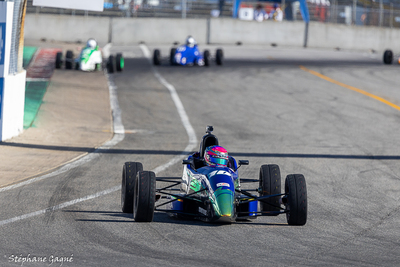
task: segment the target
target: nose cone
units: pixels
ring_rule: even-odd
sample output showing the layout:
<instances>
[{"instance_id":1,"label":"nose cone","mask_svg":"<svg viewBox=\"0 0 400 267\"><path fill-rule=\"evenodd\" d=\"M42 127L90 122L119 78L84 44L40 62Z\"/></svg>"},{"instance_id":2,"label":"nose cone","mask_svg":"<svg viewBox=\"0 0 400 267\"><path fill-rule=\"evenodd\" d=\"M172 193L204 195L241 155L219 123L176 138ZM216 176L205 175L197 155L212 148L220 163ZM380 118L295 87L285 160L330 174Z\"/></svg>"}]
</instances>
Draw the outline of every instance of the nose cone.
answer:
<instances>
[{"instance_id":1,"label":"nose cone","mask_svg":"<svg viewBox=\"0 0 400 267\"><path fill-rule=\"evenodd\" d=\"M213 206L214 206L214 209L216 217L218 218L217 221L226 222L230 222L233 220L234 212L234 196L232 191L227 189L220 189L222 190L217 190L215 193L216 201Z\"/></svg>"}]
</instances>

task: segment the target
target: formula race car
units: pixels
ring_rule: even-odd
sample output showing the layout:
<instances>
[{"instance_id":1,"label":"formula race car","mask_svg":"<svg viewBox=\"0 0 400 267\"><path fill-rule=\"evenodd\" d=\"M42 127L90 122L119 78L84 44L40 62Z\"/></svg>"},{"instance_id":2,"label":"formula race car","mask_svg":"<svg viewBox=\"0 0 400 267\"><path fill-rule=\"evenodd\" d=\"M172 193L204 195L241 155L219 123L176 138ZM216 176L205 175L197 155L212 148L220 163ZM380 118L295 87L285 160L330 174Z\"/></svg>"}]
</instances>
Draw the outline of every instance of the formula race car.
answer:
<instances>
[{"instance_id":1,"label":"formula race car","mask_svg":"<svg viewBox=\"0 0 400 267\"><path fill-rule=\"evenodd\" d=\"M89 71L102 70L103 66L103 57L101 51L98 46L96 41L93 39L88 39L87 46L82 49L80 55L75 59L73 51L69 50L66 53L65 59L64 61L63 58L62 52L58 52L56 55L55 67L59 70L62 66L65 60L65 67L67 69L73 69L85 71ZM115 58L111 55L109 56L106 67L109 73L113 73L115 68L118 71L122 71L124 67L124 60L122 54L118 53Z\"/></svg>"},{"instance_id":2,"label":"formula race car","mask_svg":"<svg viewBox=\"0 0 400 267\"><path fill-rule=\"evenodd\" d=\"M209 50L205 50L203 55L199 50L196 42L193 37L189 36L186 40L186 44L175 48L171 48L170 52L170 56L167 58L162 58L161 53L159 49L155 49L153 53L153 65L161 65L162 61L168 61L170 65L176 65L191 66L195 65L200 66L209 66L212 60L215 59L217 66L218 65L222 65L223 61L223 49L217 49L216 51L215 58L211 57Z\"/></svg>"},{"instance_id":3,"label":"formula race car","mask_svg":"<svg viewBox=\"0 0 400 267\"><path fill-rule=\"evenodd\" d=\"M395 57L392 51L393 50L385 50L383 57L383 60L384 64L392 64L394 57ZM397 61L399 65L400 63L400 55L396 55Z\"/></svg>"},{"instance_id":4,"label":"formula race car","mask_svg":"<svg viewBox=\"0 0 400 267\"><path fill-rule=\"evenodd\" d=\"M259 216L275 216L285 213L288 225L305 225L307 220L307 193L305 177L301 174L295 174L287 175L283 194L281 190L281 178L279 166L275 164L261 165L258 179L239 178L238 170L240 166L248 165L250 161L242 160L237 161L232 157L227 155L227 151L218 145L218 138L212 134L213 126L208 126L200 144L200 150L182 161L184 165L182 177L158 177L151 171L143 171L143 165L139 162L126 162L123 167L122 177L121 200L122 212L127 213L133 213L133 217L136 222L152 222L155 211L165 212L174 217L185 219L197 219L208 222L230 223L239 220L255 219ZM258 183L254 189L242 189L242 183Z\"/></svg>"}]
</instances>

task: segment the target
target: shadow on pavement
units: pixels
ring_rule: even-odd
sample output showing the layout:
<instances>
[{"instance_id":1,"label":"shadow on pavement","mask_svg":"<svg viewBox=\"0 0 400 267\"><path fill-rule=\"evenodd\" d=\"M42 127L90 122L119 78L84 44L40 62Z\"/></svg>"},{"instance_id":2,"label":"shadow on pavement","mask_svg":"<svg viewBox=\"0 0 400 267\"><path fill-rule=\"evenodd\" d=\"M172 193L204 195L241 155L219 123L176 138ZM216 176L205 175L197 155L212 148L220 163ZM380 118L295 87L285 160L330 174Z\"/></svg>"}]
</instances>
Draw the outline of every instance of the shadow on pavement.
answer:
<instances>
[{"instance_id":1,"label":"shadow on pavement","mask_svg":"<svg viewBox=\"0 0 400 267\"><path fill-rule=\"evenodd\" d=\"M0 142L0 147L2 146L26 148L59 151L68 151L88 153L109 154L142 155L178 155L187 154L183 151L173 150L146 150L124 149L109 149L82 147L60 146L41 145L31 144L16 143ZM334 154L311 154L289 153L277 153L239 152L230 152L229 155L236 157L255 157L278 158L316 158L339 159L349 159L372 160L400 160L400 155L356 155Z\"/></svg>"}]
</instances>

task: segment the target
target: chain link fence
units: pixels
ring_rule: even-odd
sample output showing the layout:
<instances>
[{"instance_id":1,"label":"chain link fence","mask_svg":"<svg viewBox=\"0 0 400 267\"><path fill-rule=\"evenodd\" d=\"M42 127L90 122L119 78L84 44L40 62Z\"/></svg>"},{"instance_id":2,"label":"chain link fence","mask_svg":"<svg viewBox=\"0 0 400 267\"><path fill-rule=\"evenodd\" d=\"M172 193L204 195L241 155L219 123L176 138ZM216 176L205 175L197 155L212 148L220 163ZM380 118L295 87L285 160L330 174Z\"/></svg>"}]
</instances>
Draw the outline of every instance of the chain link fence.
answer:
<instances>
[{"instance_id":1,"label":"chain link fence","mask_svg":"<svg viewBox=\"0 0 400 267\"><path fill-rule=\"evenodd\" d=\"M21 30L23 31L24 9L26 4L26 0L15 0L13 1L5 1L8 2L14 2L13 19L12 25L11 44L10 57L9 74L13 75L21 71L22 71L23 51L23 33Z\"/></svg>"},{"instance_id":2,"label":"chain link fence","mask_svg":"<svg viewBox=\"0 0 400 267\"><path fill-rule=\"evenodd\" d=\"M308 3L311 20L330 23L335 23L351 25L372 26L393 27L400 28L400 3L394 2L387 2L385 3L377 1L346 1L332 0L331 2L327 1L323 1L313 0L313 2ZM295 15L296 19L302 18L298 9L297 9Z\"/></svg>"},{"instance_id":3,"label":"chain link fence","mask_svg":"<svg viewBox=\"0 0 400 267\"><path fill-rule=\"evenodd\" d=\"M109 0L105 0L104 7L104 11L100 12L77 10L42 7L33 6L32 4L33 0L28 0L27 13L40 13L55 14L72 15L95 16L126 17L145 17L196 18L201 18L213 16L232 16L232 0L117 0L113 1Z\"/></svg>"},{"instance_id":4,"label":"chain link fence","mask_svg":"<svg viewBox=\"0 0 400 267\"><path fill-rule=\"evenodd\" d=\"M105 0L103 12L99 12L76 10L32 6L32 0L28 0L27 13L40 13L91 16L130 17L154 17L187 18L228 17L232 17L233 13L233 0ZM400 28L400 0L307 0L311 21L340 24L389 27ZM298 1L294 2L282 0L279 4L284 12L284 20L302 20ZM254 8L260 4L268 14L273 8L273 2L246 0L241 0L241 7Z\"/></svg>"}]
</instances>

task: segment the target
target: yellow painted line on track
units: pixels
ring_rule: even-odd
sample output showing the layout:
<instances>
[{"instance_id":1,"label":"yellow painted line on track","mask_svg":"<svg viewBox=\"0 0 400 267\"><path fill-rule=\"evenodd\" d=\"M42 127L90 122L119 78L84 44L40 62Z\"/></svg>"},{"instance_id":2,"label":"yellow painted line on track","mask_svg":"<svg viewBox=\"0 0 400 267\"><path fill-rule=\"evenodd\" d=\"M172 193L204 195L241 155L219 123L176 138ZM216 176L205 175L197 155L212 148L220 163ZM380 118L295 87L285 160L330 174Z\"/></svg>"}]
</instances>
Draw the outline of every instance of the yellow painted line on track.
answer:
<instances>
[{"instance_id":1,"label":"yellow painted line on track","mask_svg":"<svg viewBox=\"0 0 400 267\"><path fill-rule=\"evenodd\" d=\"M309 72L309 73L327 81L335 84L348 89L362 94L372 98L381 102L387 105L400 111L400 106L398 106L392 103L385 99L355 87L342 83L326 76L303 66L298 66L304 71Z\"/></svg>"}]
</instances>

